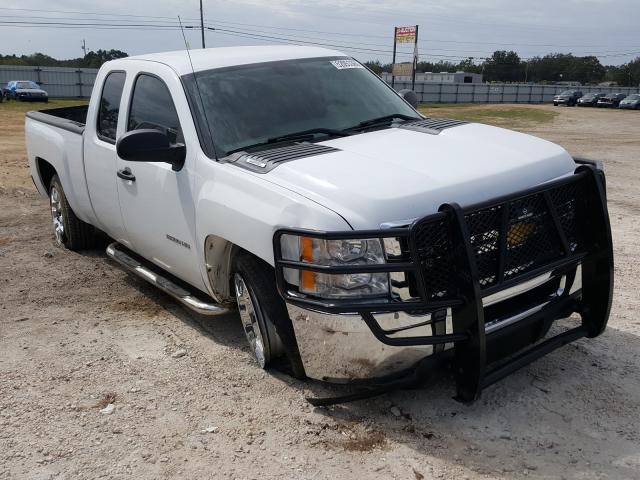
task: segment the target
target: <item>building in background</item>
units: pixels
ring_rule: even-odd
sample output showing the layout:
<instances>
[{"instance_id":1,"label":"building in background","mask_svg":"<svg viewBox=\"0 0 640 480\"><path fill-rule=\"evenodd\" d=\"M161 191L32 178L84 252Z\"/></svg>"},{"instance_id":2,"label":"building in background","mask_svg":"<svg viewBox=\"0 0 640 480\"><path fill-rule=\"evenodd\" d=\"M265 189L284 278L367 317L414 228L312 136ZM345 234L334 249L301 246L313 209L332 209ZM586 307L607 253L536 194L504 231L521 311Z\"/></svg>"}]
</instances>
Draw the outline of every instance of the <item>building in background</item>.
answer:
<instances>
[{"instance_id":1,"label":"building in background","mask_svg":"<svg viewBox=\"0 0 640 480\"><path fill-rule=\"evenodd\" d=\"M472 73L459 71L454 73L444 72L435 73L431 72L419 73L416 74L416 83L469 83L476 84L484 82L482 74ZM402 82L411 81L411 76L395 76L396 81ZM390 83L391 79L391 74L387 72L383 72L382 77L386 82Z\"/></svg>"}]
</instances>

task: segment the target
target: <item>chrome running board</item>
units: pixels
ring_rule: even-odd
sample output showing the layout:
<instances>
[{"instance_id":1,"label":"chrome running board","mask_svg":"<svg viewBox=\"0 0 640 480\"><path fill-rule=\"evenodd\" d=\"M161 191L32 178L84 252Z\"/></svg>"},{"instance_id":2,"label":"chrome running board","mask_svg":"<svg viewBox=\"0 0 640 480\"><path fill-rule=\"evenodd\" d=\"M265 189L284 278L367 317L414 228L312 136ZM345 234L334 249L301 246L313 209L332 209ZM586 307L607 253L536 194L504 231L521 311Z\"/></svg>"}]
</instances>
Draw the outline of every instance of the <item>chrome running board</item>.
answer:
<instances>
[{"instance_id":1,"label":"chrome running board","mask_svg":"<svg viewBox=\"0 0 640 480\"><path fill-rule=\"evenodd\" d=\"M229 309L213 302L209 302L201 300L185 289L152 269L130 255L123 246L116 242L109 244L106 250L106 254L112 259L131 272L142 278L177 300L191 310L201 315L214 316L223 315L229 313Z\"/></svg>"}]
</instances>

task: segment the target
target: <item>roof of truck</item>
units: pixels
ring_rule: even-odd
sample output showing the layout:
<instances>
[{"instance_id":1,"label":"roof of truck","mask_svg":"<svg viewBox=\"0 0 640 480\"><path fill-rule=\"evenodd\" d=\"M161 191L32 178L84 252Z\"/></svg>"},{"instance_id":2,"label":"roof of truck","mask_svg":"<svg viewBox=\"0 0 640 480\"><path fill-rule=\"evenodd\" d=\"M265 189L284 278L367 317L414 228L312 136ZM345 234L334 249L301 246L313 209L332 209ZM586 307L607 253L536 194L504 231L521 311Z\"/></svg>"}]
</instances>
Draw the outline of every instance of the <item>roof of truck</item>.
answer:
<instances>
[{"instance_id":1,"label":"roof of truck","mask_svg":"<svg viewBox=\"0 0 640 480\"><path fill-rule=\"evenodd\" d=\"M287 45L274 45L270 46L251 46L196 49L189 50L195 71L202 71L217 68L273 61L321 57L343 57L348 55L338 51L317 47ZM192 72L191 64L186 50L180 50L127 57L114 62L137 60L153 61L165 64L171 67L181 76Z\"/></svg>"}]
</instances>

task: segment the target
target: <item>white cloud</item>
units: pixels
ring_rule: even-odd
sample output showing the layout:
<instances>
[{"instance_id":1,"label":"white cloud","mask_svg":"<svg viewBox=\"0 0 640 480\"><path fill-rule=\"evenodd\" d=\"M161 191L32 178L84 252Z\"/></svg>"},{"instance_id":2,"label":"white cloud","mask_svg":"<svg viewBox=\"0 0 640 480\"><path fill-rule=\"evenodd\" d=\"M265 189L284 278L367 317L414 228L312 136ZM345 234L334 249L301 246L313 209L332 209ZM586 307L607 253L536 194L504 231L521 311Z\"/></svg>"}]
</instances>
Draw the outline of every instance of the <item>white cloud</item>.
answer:
<instances>
[{"instance_id":1,"label":"white cloud","mask_svg":"<svg viewBox=\"0 0 640 480\"><path fill-rule=\"evenodd\" d=\"M514 49L524 57L558 51L580 54L600 53L604 55L640 51L635 17L624 13L637 10L637 0L571 0L567 2L552 0L485 0L481 2L466 0L452 0L441 2L412 0L380 1L350 0L330 0L319 2L304 0L236 0L231 2L204 0L206 20L210 22L235 22L218 24L232 31L285 38L296 38L313 42L358 46L362 49L389 51L392 41L393 25L420 24L421 54L425 56L484 56L499 48ZM37 51L64 58L81 55L80 41L85 38L90 49L117 48L132 54L181 48L182 40L178 31L132 31L24 28L0 26L0 53L29 53ZM16 8L92 12L104 12L116 15L143 15L164 16L169 18L110 17L116 22L150 20L158 23L173 22L179 13L187 23L197 23L192 19L198 16L198 1L115 0L98 3L88 0L62 0L54 2L43 0L6 0L1 15L22 16L26 19L55 14L10 10ZM243 38L233 32L207 32L209 45L218 45L279 43L276 39ZM388 53L347 50L364 59L380 56L388 61ZM632 56L602 57L604 63L618 63L629 60ZM59 18L107 18L101 16L58 14ZM191 30L187 34L192 45L199 45L198 32ZM601 15L604 10L615 15Z\"/></svg>"}]
</instances>

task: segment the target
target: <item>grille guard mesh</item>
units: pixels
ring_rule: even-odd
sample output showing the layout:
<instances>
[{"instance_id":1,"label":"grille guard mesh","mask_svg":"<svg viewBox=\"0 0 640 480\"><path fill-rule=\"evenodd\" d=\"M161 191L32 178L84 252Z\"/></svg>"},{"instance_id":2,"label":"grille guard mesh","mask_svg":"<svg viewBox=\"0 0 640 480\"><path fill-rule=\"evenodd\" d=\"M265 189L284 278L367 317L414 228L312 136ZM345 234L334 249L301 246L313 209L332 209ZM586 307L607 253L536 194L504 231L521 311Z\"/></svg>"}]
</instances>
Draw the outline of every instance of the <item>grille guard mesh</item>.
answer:
<instances>
[{"instance_id":1,"label":"grille guard mesh","mask_svg":"<svg viewBox=\"0 0 640 480\"><path fill-rule=\"evenodd\" d=\"M581 164L571 176L534 188L463 209L455 204L443 204L438 213L418 220L409 228L364 231L324 232L286 229L274 233L275 272L279 293L288 303L328 313L359 313L378 341L394 346L454 344L457 399L470 402L478 398L482 389L553 350L583 337L597 337L606 327L611 306L613 287L613 249L606 201L604 173L592 161L576 161ZM542 273L571 269L579 264L582 272L582 289L547 304L534 314L501 330L499 334L539 322L551 322L578 312L583 324L525 350L497 366L487 368L487 342L482 297L523 282ZM352 300L328 301L301 296L285 281L284 268L339 274L346 273L403 272L415 283L414 288L419 294L420 301L356 302ZM282 259L281 238L284 234L303 235L329 239L397 238L409 246L410 259L378 265L344 266L337 267L311 266L302 262ZM453 333L420 337L400 337L381 327L371 312L405 311L423 314L444 309L451 309Z\"/></svg>"}]
</instances>

